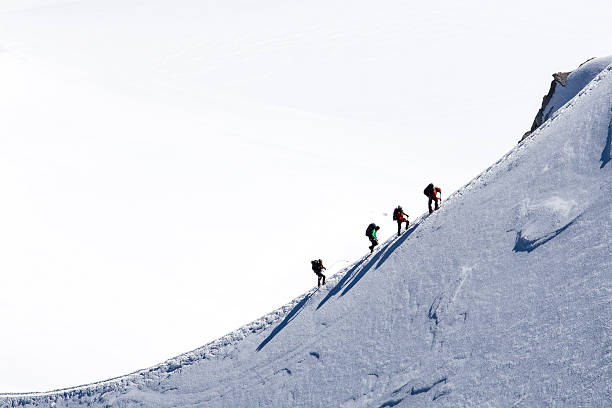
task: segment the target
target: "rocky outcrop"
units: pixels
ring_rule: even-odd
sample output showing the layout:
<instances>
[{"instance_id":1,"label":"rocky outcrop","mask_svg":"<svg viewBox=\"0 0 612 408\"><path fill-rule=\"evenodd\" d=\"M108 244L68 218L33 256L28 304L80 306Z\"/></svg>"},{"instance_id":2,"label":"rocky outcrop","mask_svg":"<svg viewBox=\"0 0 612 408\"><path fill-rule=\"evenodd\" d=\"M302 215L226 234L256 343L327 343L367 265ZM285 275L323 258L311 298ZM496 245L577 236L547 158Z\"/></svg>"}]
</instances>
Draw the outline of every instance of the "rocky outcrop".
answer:
<instances>
[{"instance_id":1,"label":"rocky outcrop","mask_svg":"<svg viewBox=\"0 0 612 408\"><path fill-rule=\"evenodd\" d=\"M591 58L584 62L575 70L568 72L558 72L552 75L553 79L551 83L549 91L543 98L541 107L537 113L530 130L525 133L519 142L520 143L547 120L560 108L577 94L601 71L612 62L612 56L598 58Z\"/></svg>"},{"instance_id":2,"label":"rocky outcrop","mask_svg":"<svg viewBox=\"0 0 612 408\"><path fill-rule=\"evenodd\" d=\"M525 133L521 139L522 141L541 125L545 120L549 118L550 113L544 117L544 112L552 98L555 92L557 84L564 86L566 85L567 78L571 72L558 72L553 75L553 80L551 83L549 91L543 98L542 105L537 113L530 130Z\"/></svg>"}]
</instances>

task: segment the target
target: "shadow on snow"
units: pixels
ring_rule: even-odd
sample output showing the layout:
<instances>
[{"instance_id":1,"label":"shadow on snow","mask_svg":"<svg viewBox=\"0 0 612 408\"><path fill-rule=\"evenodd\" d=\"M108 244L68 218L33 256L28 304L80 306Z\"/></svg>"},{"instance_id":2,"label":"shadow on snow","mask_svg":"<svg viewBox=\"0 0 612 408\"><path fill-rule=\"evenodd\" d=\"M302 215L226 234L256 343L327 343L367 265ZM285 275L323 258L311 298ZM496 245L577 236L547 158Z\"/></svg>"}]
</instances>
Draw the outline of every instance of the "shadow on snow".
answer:
<instances>
[{"instance_id":1,"label":"shadow on snow","mask_svg":"<svg viewBox=\"0 0 612 408\"><path fill-rule=\"evenodd\" d=\"M380 261L376 268L386 261L391 254L412 234L420 223L416 223L411 228L398 238L385 244L372 258L364 258L360 260L350 268L336 285L331 289L323 300L317 305L317 310L321 308L328 300L337 294L344 288L343 293L339 296L344 296L371 268L376 262ZM318 289L306 295L287 315L283 320L258 346L256 351L260 351L281 331L296 317ZM354 273L369 259L368 263L360 269L357 275Z\"/></svg>"},{"instance_id":2,"label":"shadow on snow","mask_svg":"<svg viewBox=\"0 0 612 408\"><path fill-rule=\"evenodd\" d=\"M321 301L317 307L317 310L321 308L329 299L337 294L346 284L350 279L355 271L359 268L367 258L364 258L359 261L351 268L347 271L340 281L329 291L325 298Z\"/></svg>"},{"instance_id":3,"label":"shadow on snow","mask_svg":"<svg viewBox=\"0 0 612 408\"><path fill-rule=\"evenodd\" d=\"M403 244L403 243L418 227L421 223L416 223L418 224L414 224L398 238L394 241L392 245L386 251L381 258L380 262L378 264L375 269L378 269L388 258L399 246Z\"/></svg>"},{"instance_id":4,"label":"shadow on snow","mask_svg":"<svg viewBox=\"0 0 612 408\"><path fill-rule=\"evenodd\" d=\"M283 320L259 345L255 351L260 351L264 347L298 315L309 300L317 290L315 290L306 295L287 315Z\"/></svg>"},{"instance_id":5,"label":"shadow on snow","mask_svg":"<svg viewBox=\"0 0 612 408\"><path fill-rule=\"evenodd\" d=\"M612 151L611 153L612 145L612 121L611 121L608 128L608 133L605 146L603 151L601 157L600 161L602 162L600 169L603 169L606 165L612 158Z\"/></svg>"},{"instance_id":6,"label":"shadow on snow","mask_svg":"<svg viewBox=\"0 0 612 408\"><path fill-rule=\"evenodd\" d=\"M348 284L340 296L343 296L353 288L355 284L359 282L371 268L374 264L378 262L378 264L375 269L378 269L382 263L384 263L388 258L416 229L421 224L419 223L414 225L402 235L394 240L386 244L359 272Z\"/></svg>"},{"instance_id":7,"label":"shadow on snow","mask_svg":"<svg viewBox=\"0 0 612 408\"><path fill-rule=\"evenodd\" d=\"M514 248L513 249L514 252L526 252L530 253L538 247L548 242L560 234L573 224L579 217L576 217L566 225L542 237L532 240L527 239L522 236L522 231L517 232L517 234Z\"/></svg>"}]
</instances>

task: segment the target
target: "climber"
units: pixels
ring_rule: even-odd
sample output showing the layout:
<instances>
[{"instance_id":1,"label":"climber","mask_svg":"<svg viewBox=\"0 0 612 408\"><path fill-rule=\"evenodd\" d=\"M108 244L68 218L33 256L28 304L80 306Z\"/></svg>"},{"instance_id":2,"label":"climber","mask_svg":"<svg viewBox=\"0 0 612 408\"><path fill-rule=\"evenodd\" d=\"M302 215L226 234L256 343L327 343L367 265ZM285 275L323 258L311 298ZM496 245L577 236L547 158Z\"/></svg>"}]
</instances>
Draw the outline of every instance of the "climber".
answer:
<instances>
[{"instance_id":1,"label":"climber","mask_svg":"<svg viewBox=\"0 0 612 408\"><path fill-rule=\"evenodd\" d=\"M431 183L424 189L423 193L428 197L428 206L430 215L434 210L439 210L439 203L441 200L441 190L439 187L435 187L433 183ZM435 207L436 208L432 209L432 202L435 202Z\"/></svg>"},{"instance_id":2,"label":"climber","mask_svg":"<svg viewBox=\"0 0 612 408\"><path fill-rule=\"evenodd\" d=\"M318 279L318 287L325 284L326 277L325 276L322 272L322 270L326 270L327 269L323 266L321 258L317 260L315 260L311 261L313 272L317 275Z\"/></svg>"},{"instance_id":3,"label":"climber","mask_svg":"<svg viewBox=\"0 0 612 408\"><path fill-rule=\"evenodd\" d=\"M401 206L399 206L394 210L393 215L393 220L397 221L398 227L398 236L400 236L402 223L406 222L406 230L408 229L409 223L408 216L403 210Z\"/></svg>"},{"instance_id":4,"label":"climber","mask_svg":"<svg viewBox=\"0 0 612 408\"><path fill-rule=\"evenodd\" d=\"M378 245L377 237L376 236L376 232L381 228L372 222L367 228L366 231L366 235L370 241L371 242L371 246L369 248L372 254L374 247Z\"/></svg>"}]
</instances>

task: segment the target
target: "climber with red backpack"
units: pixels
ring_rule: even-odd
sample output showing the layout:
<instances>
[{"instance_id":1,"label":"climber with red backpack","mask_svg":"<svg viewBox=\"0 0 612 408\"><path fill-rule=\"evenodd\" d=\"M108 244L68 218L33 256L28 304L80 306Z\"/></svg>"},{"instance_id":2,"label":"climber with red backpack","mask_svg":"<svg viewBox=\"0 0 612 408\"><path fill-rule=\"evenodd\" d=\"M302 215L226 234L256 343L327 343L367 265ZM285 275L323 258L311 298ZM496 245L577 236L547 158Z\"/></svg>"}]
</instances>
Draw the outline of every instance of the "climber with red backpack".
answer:
<instances>
[{"instance_id":1,"label":"climber with red backpack","mask_svg":"<svg viewBox=\"0 0 612 408\"><path fill-rule=\"evenodd\" d=\"M428 206L430 215L434 210L439 210L439 203L441 200L441 190L438 186L437 188L432 182L424 189L423 193L428 197ZM435 208L432 210L432 202L436 203L435 204Z\"/></svg>"},{"instance_id":2,"label":"climber with red backpack","mask_svg":"<svg viewBox=\"0 0 612 408\"><path fill-rule=\"evenodd\" d=\"M401 226L404 221L406 225L405 227L407 231L409 224L408 216L403 210L401 206L399 206L394 210L393 215L393 221L397 221L398 227L398 236L400 236L401 232Z\"/></svg>"}]
</instances>

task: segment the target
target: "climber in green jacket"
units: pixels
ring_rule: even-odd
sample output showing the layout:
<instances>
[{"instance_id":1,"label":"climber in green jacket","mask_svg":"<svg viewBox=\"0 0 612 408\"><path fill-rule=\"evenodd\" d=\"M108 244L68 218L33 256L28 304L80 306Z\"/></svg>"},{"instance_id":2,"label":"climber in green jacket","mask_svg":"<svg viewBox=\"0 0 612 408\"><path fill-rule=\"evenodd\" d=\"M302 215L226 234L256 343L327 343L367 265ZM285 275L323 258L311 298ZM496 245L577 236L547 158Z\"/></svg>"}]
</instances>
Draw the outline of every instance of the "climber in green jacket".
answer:
<instances>
[{"instance_id":1,"label":"climber in green jacket","mask_svg":"<svg viewBox=\"0 0 612 408\"><path fill-rule=\"evenodd\" d=\"M369 248L372 254L374 247L378 245L378 241L376 236L376 232L380 229L380 227L373 223L371 223L366 230L366 235L370 241L371 242L371 246Z\"/></svg>"}]
</instances>

